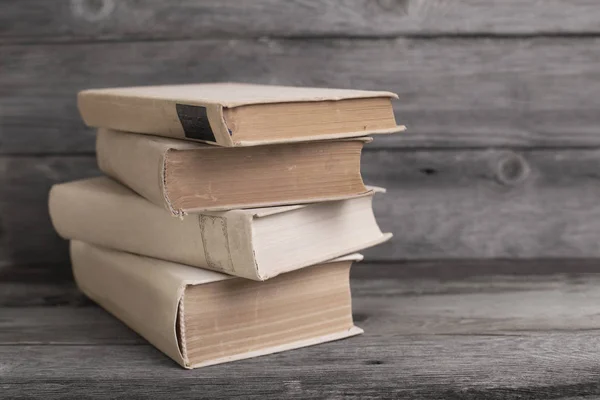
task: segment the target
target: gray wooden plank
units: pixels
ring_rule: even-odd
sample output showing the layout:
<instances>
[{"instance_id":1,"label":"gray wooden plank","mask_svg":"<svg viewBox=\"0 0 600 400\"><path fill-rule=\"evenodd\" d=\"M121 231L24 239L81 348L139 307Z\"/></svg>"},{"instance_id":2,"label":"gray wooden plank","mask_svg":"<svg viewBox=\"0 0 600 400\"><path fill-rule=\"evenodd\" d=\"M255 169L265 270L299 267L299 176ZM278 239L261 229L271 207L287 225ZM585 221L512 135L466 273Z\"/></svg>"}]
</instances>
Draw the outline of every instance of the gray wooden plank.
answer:
<instances>
[{"instance_id":1,"label":"gray wooden plank","mask_svg":"<svg viewBox=\"0 0 600 400\"><path fill-rule=\"evenodd\" d=\"M46 266L56 269L56 273L64 275L68 259L68 245L53 230L49 216L47 203L49 190L52 184L69 180L98 175L95 158L87 156L76 156L72 157L0 157L0 269L16 264L34 267Z\"/></svg>"},{"instance_id":2,"label":"gray wooden plank","mask_svg":"<svg viewBox=\"0 0 600 400\"><path fill-rule=\"evenodd\" d=\"M0 346L21 345L68 345L72 346L87 345L119 345L148 344L145 340L102 309L96 306L82 307L61 307L0 307Z\"/></svg>"},{"instance_id":3,"label":"gray wooden plank","mask_svg":"<svg viewBox=\"0 0 600 400\"><path fill-rule=\"evenodd\" d=\"M91 40L135 40L216 37L261 37L268 36L285 37L344 36L361 37L409 35L501 34L600 33L597 5L593 0L547 0L543 2L512 0L392 0L366 1L298 0L287 2L264 0L243 3L233 0L196 1L192 0L179 1L176 5L155 0L141 2L133 0L4 0L0 5L0 38L3 42Z\"/></svg>"},{"instance_id":4,"label":"gray wooden plank","mask_svg":"<svg viewBox=\"0 0 600 400\"><path fill-rule=\"evenodd\" d=\"M387 270L383 277L372 271L383 267L377 265L359 264L354 267L351 278L355 322L373 336L456 335L527 335L539 333L575 332L599 330L600 274L559 274L526 276L494 275L444 279L398 279L398 272ZM78 300L53 306L52 301L39 306L26 299L21 305L15 301L14 283L1 283L0 290L0 345L118 345L141 344L147 343L107 313L80 295ZM31 284L30 287L21 286L31 299L46 297L50 285ZM63 298L77 299L72 285L54 283L53 286L64 291ZM455 263L440 261L451 271Z\"/></svg>"},{"instance_id":5,"label":"gray wooden plank","mask_svg":"<svg viewBox=\"0 0 600 400\"><path fill-rule=\"evenodd\" d=\"M402 280L385 278L381 279L354 279L352 283L353 309L357 322L368 334L397 336L416 335L495 335L499 336L532 335L537 333L598 331L600 327L600 317L598 313L598 301L600 294L600 281L597 274L566 274L557 275L519 276L502 275L476 276L466 279L414 279ZM453 263L446 261L446 266L451 272Z\"/></svg>"},{"instance_id":6,"label":"gray wooden plank","mask_svg":"<svg viewBox=\"0 0 600 400\"><path fill-rule=\"evenodd\" d=\"M366 183L387 187L388 193L375 197L375 213L383 229L395 233L391 241L364 252L369 261L387 261L410 259L511 258L590 258L600 256L600 226L597 222L600 218L598 175L600 168L600 150L473 150L427 151L374 150L363 154L362 170ZM54 233L47 212L47 193L51 184L98 174L93 156L73 157L0 157L0 184L5 190L0 191L0 266L19 265L68 265L67 244Z\"/></svg>"},{"instance_id":7,"label":"gray wooden plank","mask_svg":"<svg viewBox=\"0 0 600 400\"><path fill-rule=\"evenodd\" d=\"M367 332L362 336L309 348L186 372L98 307L64 307L0 308L0 385L3 395L13 399L26 392L29 397L58 398L132 397L150 395L154 398L207 398L239 396L246 398L432 398L475 398L508 399L583 398L600 395L597 374L600 320L597 314L600 274L589 274L516 277L499 275L450 280L422 279L398 279L393 270L386 270L382 276L352 278L355 319Z\"/></svg>"},{"instance_id":8,"label":"gray wooden plank","mask_svg":"<svg viewBox=\"0 0 600 400\"><path fill-rule=\"evenodd\" d=\"M453 151L388 151L368 152L363 155L362 170L366 183L389 188L387 194L375 198L375 211L381 226L395 235L389 242L365 252L369 259L494 258L559 258L599 256L600 220L598 173L600 166L600 150L533 150L519 151L497 150L457 150Z\"/></svg>"},{"instance_id":9,"label":"gray wooden plank","mask_svg":"<svg viewBox=\"0 0 600 400\"><path fill-rule=\"evenodd\" d=\"M367 298L392 296L446 295L478 293L487 290L494 292L505 292L543 290L554 290L557 286L557 280L565 280L577 290L584 290L587 286L580 287L581 281L589 278L592 286L596 283L596 277L600 272L600 262L596 259L568 259L504 260L488 259L456 260L427 260L375 263L368 260L354 265L351 273L353 292L355 296ZM9 308L87 307L94 304L78 291L73 280L69 263L65 261L64 265L14 266L0 269L0 307ZM357 315L357 320L363 322L367 315ZM480 282L490 282L490 276L496 284ZM364 314L360 309L358 314Z\"/></svg>"},{"instance_id":10,"label":"gray wooden plank","mask_svg":"<svg viewBox=\"0 0 600 400\"><path fill-rule=\"evenodd\" d=\"M72 277L61 282L52 280L54 273L54 268L48 268L48 270L44 275L50 282L39 282L23 281L19 282L11 281L7 273L2 278L8 280L0 282L0 315L4 315L6 307L17 307L21 308L34 307L84 307L93 304L79 292L75 286ZM70 264L65 264L63 268L70 268ZM19 267L22 270L27 270L28 268Z\"/></svg>"},{"instance_id":11,"label":"gray wooden plank","mask_svg":"<svg viewBox=\"0 0 600 400\"><path fill-rule=\"evenodd\" d=\"M59 45L7 45L0 48L0 154L40 154L93 151L93 131L84 128L76 110L75 95L78 90L90 87L217 81L228 81L370 89L387 89L398 92L400 97L395 106L398 121L408 125L408 132L380 139L374 146L391 147L441 147L538 146L547 147L600 146L600 137L597 133L600 84L597 75L600 38L590 37L565 38L441 38L436 39L422 38L375 40L200 40Z\"/></svg>"},{"instance_id":12,"label":"gray wooden plank","mask_svg":"<svg viewBox=\"0 0 600 400\"><path fill-rule=\"evenodd\" d=\"M482 258L460 259L451 258L445 259L422 259L414 260L378 261L374 262L368 259L355 266L352 273L353 278L358 279L435 280L444 281L502 275L509 275L514 277L544 275L579 274L595 274L600 273L600 263L598 258L557 258L551 259L543 258L528 259L524 258L498 259ZM20 275L21 269L16 268L11 271Z\"/></svg>"},{"instance_id":13,"label":"gray wooden plank","mask_svg":"<svg viewBox=\"0 0 600 400\"><path fill-rule=\"evenodd\" d=\"M221 398L226 397L261 398L477 398L495 399L518 398L541 399L600 394L600 386L597 381L600 339L595 331L574 333L536 334L524 336L423 336L365 335L341 341L239 362L191 371L184 370L150 346L0 346L2 394L10 398L24 394L49 398L62 398L66 395L79 398L151 396L155 398Z\"/></svg>"}]
</instances>

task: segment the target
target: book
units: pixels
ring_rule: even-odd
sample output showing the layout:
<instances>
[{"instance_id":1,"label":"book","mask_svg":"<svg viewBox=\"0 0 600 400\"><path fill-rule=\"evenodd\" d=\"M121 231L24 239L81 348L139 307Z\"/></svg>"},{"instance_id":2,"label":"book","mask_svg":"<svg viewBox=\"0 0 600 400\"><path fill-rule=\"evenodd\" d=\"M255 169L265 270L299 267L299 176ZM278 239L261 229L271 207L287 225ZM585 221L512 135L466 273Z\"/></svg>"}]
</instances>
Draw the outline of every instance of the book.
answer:
<instances>
[{"instance_id":1,"label":"book","mask_svg":"<svg viewBox=\"0 0 600 400\"><path fill-rule=\"evenodd\" d=\"M78 107L84 122L89 126L200 141L226 147L245 146L363 136L397 132L405 129L396 125L391 100L398 97L394 93L386 92L227 83L201 84L95 89L81 91L78 95Z\"/></svg>"},{"instance_id":2,"label":"book","mask_svg":"<svg viewBox=\"0 0 600 400\"><path fill-rule=\"evenodd\" d=\"M353 325L349 280L349 270L352 262L360 259L359 255L342 258L289 273L265 282L257 282L178 264L103 248L77 241L71 241L71 254L74 277L82 292L142 336L161 351L185 368L195 368L258 356L307 346L343 338L361 333L361 329Z\"/></svg>"},{"instance_id":3,"label":"book","mask_svg":"<svg viewBox=\"0 0 600 400\"><path fill-rule=\"evenodd\" d=\"M367 248L388 240L393 235L382 233L375 219L372 208L373 192L361 197L339 201L301 205L191 214L180 218L173 217L169 212L149 202L129 189L107 177L99 177L54 185L49 194L50 215L55 229L63 238L84 241L101 246L208 269L255 280L262 280Z\"/></svg>"},{"instance_id":4,"label":"book","mask_svg":"<svg viewBox=\"0 0 600 400\"><path fill-rule=\"evenodd\" d=\"M153 203L169 210L175 215L210 210L222 210L298 204L343 199L367 194L369 190L364 185L360 171L360 159L363 146L367 139L361 138L237 148L222 148L180 140L100 129L97 136L97 157L99 168L107 175L124 184Z\"/></svg>"}]
</instances>

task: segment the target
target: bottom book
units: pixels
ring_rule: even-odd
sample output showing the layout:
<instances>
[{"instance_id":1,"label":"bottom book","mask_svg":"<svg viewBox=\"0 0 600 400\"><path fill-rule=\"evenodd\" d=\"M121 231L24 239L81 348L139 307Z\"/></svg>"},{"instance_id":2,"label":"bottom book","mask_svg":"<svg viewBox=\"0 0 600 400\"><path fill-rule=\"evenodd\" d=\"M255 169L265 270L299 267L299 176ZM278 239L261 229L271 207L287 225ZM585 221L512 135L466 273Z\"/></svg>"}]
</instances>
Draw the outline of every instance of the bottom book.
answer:
<instances>
[{"instance_id":1,"label":"bottom book","mask_svg":"<svg viewBox=\"0 0 600 400\"><path fill-rule=\"evenodd\" d=\"M75 279L82 292L118 318L183 367L195 368L264 355L340 339L362 333L353 323L349 279L349 272L352 262L361 260L362 256L355 254L281 275L263 282L248 280L211 271L99 247L79 241L71 241L71 256Z\"/></svg>"}]
</instances>

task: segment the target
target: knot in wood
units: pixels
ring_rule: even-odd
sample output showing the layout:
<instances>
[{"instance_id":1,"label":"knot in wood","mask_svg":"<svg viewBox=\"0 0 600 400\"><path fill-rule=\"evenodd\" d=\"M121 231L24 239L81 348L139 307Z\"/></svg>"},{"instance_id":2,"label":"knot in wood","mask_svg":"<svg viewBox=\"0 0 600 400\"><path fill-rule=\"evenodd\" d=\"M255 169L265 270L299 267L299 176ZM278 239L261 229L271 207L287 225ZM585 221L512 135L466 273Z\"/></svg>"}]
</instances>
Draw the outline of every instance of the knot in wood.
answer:
<instances>
[{"instance_id":1,"label":"knot in wood","mask_svg":"<svg viewBox=\"0 0 600 400\"><path fill-rule=\"evenodd\" d=\"M528 176L530 172L530 168L526 160L520 155L511 152L501 156L496 166L496 176L499 182L506 185L515 185L524 181Z\"/></svg>"},{"instance_id":2,"label":"knot in wood","mask_svg":"<svg viewBox=\"0 0 600 400\"><path fill-rule=\"evenodd\" d=\"M85 20L89 22L97 22L105 19L111 15L115 7L115 0L71 0L71 11L74 16Z\"/></svg>"}]
</instances>

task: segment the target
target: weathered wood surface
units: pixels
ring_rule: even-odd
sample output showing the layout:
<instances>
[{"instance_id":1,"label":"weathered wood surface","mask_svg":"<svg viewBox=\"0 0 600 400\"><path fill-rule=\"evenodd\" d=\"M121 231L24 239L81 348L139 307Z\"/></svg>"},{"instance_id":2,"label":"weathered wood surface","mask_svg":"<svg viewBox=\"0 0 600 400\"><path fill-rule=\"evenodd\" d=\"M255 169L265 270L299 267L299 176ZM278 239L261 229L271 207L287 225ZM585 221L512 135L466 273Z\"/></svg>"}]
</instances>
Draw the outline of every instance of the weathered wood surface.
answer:
<instances>
[{"instance_id":1,"label":"weathered wood surface","mask_svg":"<svg viewBox=\"0 0 600 400\"><path fill-rule=\"evenodd\" d=\"M585 285L582 286L581 277L593 277L600 273L600 261L596 259L553 259L519 260L461 259L459 260L413 260L382 263L374 263L368 260L355 264L352 268L353 294L363 296L386 296L390 294L401 296L413 296L427 294L474 293L482 290L474 288L482 278L489 281L493 276L497 283L493 286L496 293L500 289L507 292L514 291L533 290L531 285L523 280L530 277L537 282L546 282L546 290L554 290L550 283L557 279L568 279L570 285L577 285L589 291ZM60 266L40 264L36 267L22 268L17 265L0 270L0 308L47 308L60 307L81 308L94 304L78 291L73 280L69 263ZM359 311L355 317L362 323L365 318ZM593 286L597 281L593 280L588 283ZM379 287L386 287L385 291L379 291ZM553 274L554 278L542 278ZM388 278L393 280L385 283Z\"/></svg>"},{"instance_id":2,"label":"weathered wood surface","mask_svg":"<svg viewBox=\"0 0 600 400\"><path fill-rule=\"evenodd\" d=\"M597 308L600 303L600 276L597 262L593 269L595 273L575 273L564 263L558 274L544 262L536 260L515 263L526 271L536 265L552 274L523 275L479 274L476 270L468 277L447 277L441 280L440 276L418 277L406 276L402 268L422 269L423 263L391 264L387 267L375 264L361 263L353 266L352 279L353 310L356 323L368 331L376 330L377 334L416 335L464 334L469 335L504 335L527 334L544 331L586 331L600 329L600 315ZM79 292L72 281L22 286L26 295L17 294L15 282L0 283L3 292L0 296L0 345L14 344L117 345L146 343L133 332L129 330ZM482 270L493 269L499 262L478 260ZM460 262L435 261L446 269L460 268ZM57 302L55 296L48 296L53 288L70 302ZM45 302L31 302L30 298L45 299Z\"/></svg>"},{"instance_id":3,"label":"weathered wood surface","mask_svg":"<svg viewBox=\"0 0 600 400\"><path fill-rule=\"evenodd\" d=\"M144 1L124 0L5 0L0 3L0 40L4 42L102 40L180 39L214 37L303 37L336 36L369 37L408 35L509 34L559 34L600 33L600 22L597 17L597 3L593 0L547 0L543 1L503 0L374 0L301 0L289 1L263 0L241 3L235 0L198 1L194 0L178 1L176 5L158 0Z\"/></svg>"},{"instance_id":4,"label":"weathered wood surface","mask_svg":"<svg viewBox=\"0 0 600 400\"><path fill-rule=\"evenodd\" d=\"M600 241L600 150L462 150L442 151L376 150L364 152L362 165L363 175L367 183L388 188L388 193L375 197L375 212L383 229L394 233L393 240L364 252L368 259L374 261L388 261L406 259L487 258L539 258L600 257ZM99 174L93 156L70 157L0 157L0 225L0 266L16 265L67 264L67 244L54 233L49 220L47 208L47 194L51 184Z\"/></svg>"},{"instance_id":5,"label":"weathered wood surface","mask_svg":"<svg viewBox=\"0 0 600 400\"><path fill-rule=\"evenodd\" d=\"M72 157L0 157L0 268L16 264L33 266L37 264L50 265L58 264L57 269L65 265L68 257L67 243L55 234L51 225L47 203L49 190L52 184L91 176L98 175L95 158L87 156L74 156Z\"/></svg>"},{"instance_id":6,"label":"weathered wood surface","mask_svg":"<svg viewBox=\"0 0 600 400\"><path fill-rule=\"evenodd\" d=\"M436 258L480 258L599 257L600 223L599 187L600 150L549 150L507 151L503 150L411 151L370 151L364 154L362 168L365 181L374 185L388 187L388 193L375 199L375 209L381 226L395 235L389 242L365 253L373 259Z\"/></svg>"},{"instance_id":7,"label":"weathered wood surface","mask_svg":"<svg viewBox=\"0 0 600 400\"><path fill-rule=\"evenodd\" d=\"M359 265L352 274L353 304L356 323L367 331L362 336L309 348L192 371L183 370L111 316L89 302L75 307L19 307L0 308L0 386L3 396L12 398L24 395L49 399L68 396L86 398L151 396L155 398L210 398L238 396L245 398L399 398L538 399L597 398L600 394L597 377L600 360L600 319L596 310L600 296L600 274L571 274L571 264L553 264L550 275L539 274L519 277L488 274L449 279L436 276L407 278L402 268L419 270L423 263L384 266ZM525 270L543 271L545 263L532 262ZM482 261L481 270L490 271L495 264ZM443 266L453 269L454 263L445 261ZM590 270L597 271L597 265L589 264ZM0 290L0 303L5 292Z\"/></svg>"},{"instance_id":8,"label":"weathered wood surface","mask_svg":"<svg viewBox=\"0 0 600 400\"><path fill-rule=\"evenodd\" d=\"M88 304L88 300L79 293L74 284L72 276L67 277L66 274L63 274L65 281L37 282L4 282L0 283L0 288L3 292L0 296L0 310L3 307L33 307L68 306L76 307ZM57 267L48 264L45 275L46 279L55 274ZM16 267L14 268L4 268L3 279L7 279L7 272L15 272L26 268ZM70 264L61 265L61 270L70 271Z\"/></svg>"},{"instance_id":9,"label":"weathered wood surface","mask_svg":"<svg viewBox=\"0 0 600 400\"><path fill-rule=\"evenodd\" d=\"M599 98L600 23L597 0L531 1L509 0L357 0L233 1L180 1L176 6L156 0L8 0L0 2L0 397L81 398L105 397L202 398L343 398L598 398L600 277L599 255L600 221L600 172ZM360 337L321 346L195 371L183 371L145 341L81 295L71 281L66 243L53 233L47 213L47 192L51 184L98 174L93 156L93 131L82 126L75 105L75 92L86 87L216 81L225 80L265 83L394 90L401 96L395 107L398 121L409 126L407 134L375 140L364 155L363 170L366 182L388 187L388 195L377 197L375 209L383 227L396 235L391 242L366 252L367 259L381 263L358 265L352 272L355 321L368 332ZM553 258L542 262L453 260L457 258L540 257ZM422 261L397 263L392 260L413 258ZM589 257L561 262L562 257Z\"/></svg>"},{"instance_id":10,"label":"weathered wood surface","mask_svg":"<svg viewBox=\"0 0 600 400\"><path fill-rule=\"evenodd\" d=\"M391 398L414 399L449 398L488 399L579 399L596 398L600 393L597 375L599 337L595 332L536 334L525 336L431 336L395 337L391 335L375 337L364 336L301 350L194 371L184 371L152 347L136 345L96 346L0 346L3 396L17 398L25 393L31 398L58 399L66 395L76 398L130 398L134 397L207 399L222 398L267 399L296 398Z\"/></svg>"},{"instance_id":11,"label":"weathered wood surface","mask_svg":"<svg viewBox=\"0 0 600 400\"><path fill-rule=\"evenodd\" d=\"M398 122L408 124L409 130L405 133L384 138L378 143L390 147L406 147L573 146L600 146L599 126L600 84L598 77L600 38L592 37L571 38L416 38L369 40L200 40L86 44L4 45L0 49L0 154L40 154L82 152L93 152L93 132L83 126L76 108L76 93L80 88L194 82L228 81L370 89L388 89L399 93L400 98L395 104Z\"/></svg>"},{"instance_id":12,"label":"weathered wood surface","mask_svg":"<svg viewBox=\"0 0 600 400\"><path fill-rule=\"evenodd\" d=\"M139 396L157 398L274 398L404 398L408 399L453 398L484 399L539 399L596 398L600 393L597 375L599 336L594 332L546 333L517 336L473 336L467 335L441 336L364 336L301 350L194 371L185 371L152 347L136 345L74 346L0 346L0 352L3 395L11 399L27 393L30 398L59 399L66 395L79 398L130 398Z\"/></svg>"}]
</instances>

